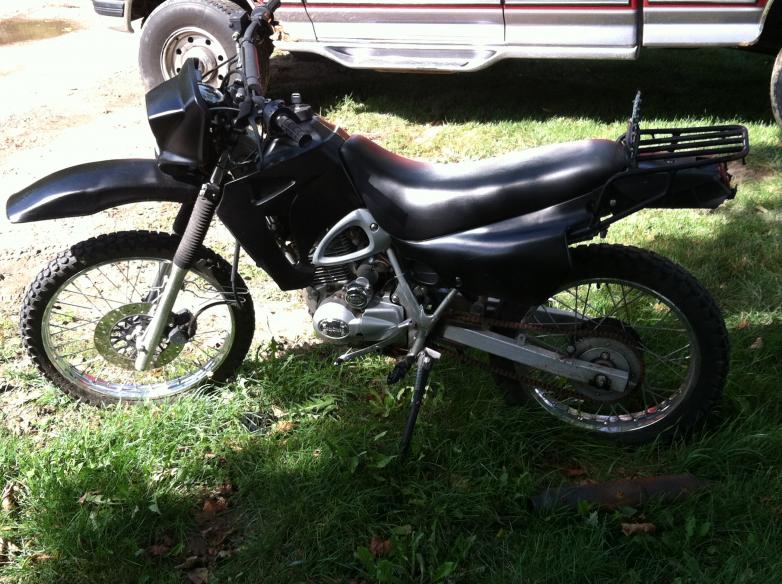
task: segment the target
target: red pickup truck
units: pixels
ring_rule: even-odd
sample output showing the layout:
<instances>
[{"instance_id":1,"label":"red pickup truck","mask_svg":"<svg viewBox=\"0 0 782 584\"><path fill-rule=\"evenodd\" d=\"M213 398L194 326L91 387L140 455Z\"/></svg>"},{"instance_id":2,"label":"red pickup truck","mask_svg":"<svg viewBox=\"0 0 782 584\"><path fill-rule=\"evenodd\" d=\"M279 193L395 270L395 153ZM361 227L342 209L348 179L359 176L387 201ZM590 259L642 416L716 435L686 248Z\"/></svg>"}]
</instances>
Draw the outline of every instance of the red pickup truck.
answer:
<instances>
[{"instance_id":1,"label":"red pickup truck","mask_svg":"<svg viewBox=\"0 0 782 584\"><path fill-rule=\"evenodd\" d=\"M521 58L635 59L642 48L667 47L746 47L778 54L782 45L782 0L285 0L277 15L281 28L273 44L287 51L319 54L350 68L414 71L471 71L484 68L502 59ZM133 31L132 22L141 18L140 68L145 85L150 88L177 73L186 59L196 56L206 72L236 53L227 20L230 13L251 8L253 0L92 0L97 13L121 19L123 30ZM777 56L771 79L771 105L778 123L782 125L782 57ZM216 71L207 81L216 85L222 80Z\"/></svg>"}]
</instances>

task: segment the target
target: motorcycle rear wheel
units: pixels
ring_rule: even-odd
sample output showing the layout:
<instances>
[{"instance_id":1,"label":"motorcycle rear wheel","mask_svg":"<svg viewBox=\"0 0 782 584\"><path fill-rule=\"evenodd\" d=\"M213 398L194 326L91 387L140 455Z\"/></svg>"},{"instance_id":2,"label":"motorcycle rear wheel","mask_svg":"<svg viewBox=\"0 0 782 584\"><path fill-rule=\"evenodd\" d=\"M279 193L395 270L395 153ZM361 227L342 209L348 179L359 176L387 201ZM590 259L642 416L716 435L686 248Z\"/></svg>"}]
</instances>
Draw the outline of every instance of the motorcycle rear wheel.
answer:
<instances>
[{"instance_id":1,"label":"motorcycle rear wheel","mask_svg":"<svg viewBox=\"0 0 782 584\"><path fill-rule=\"evenodd\" d=\"M254 330L254 309L241 276L236 279L237 302L233 302L230 264L211 250L201 246L193 268L189 271L150 369L142 372L134 371L135 340L143 331L167 276L179 239L171 234L143 231L131 231L104 235L81 242L62 252L41 271L26 292L21 314L21 330L25 348L40 371L67 394L95 405L141 402L174 397L206 382L221 382L231 377L241 364L250 346ZM198 314L191 336L176 335L175 327Z\"/></svg>"},{"instance_id":2,"label":"motorcycle rear wheel","mask_svg":"<svg viewBox=\"0 0 782 584\"><path fill-rule=\"evenodd\" d=\"M703 420L720 397L728 373L729 359L729 338L719 309L707 290L690 274L674 263L649 251L626 246L601 244L576 247L571 250L573 266L545 303L525 311L521 320L526 324L547 326L556 332L527 333L525 341L559 351L565 355L628 371L630 382L624 390L593 384L579 385L536 370L502 361L500 366L525 380L500 380L508 401L523 401L535 403L562 421L622 443L643 443L691 430ZM501 309L505 318L514 318L514 308L508 303Z\"/></svg>"}]
</instances>

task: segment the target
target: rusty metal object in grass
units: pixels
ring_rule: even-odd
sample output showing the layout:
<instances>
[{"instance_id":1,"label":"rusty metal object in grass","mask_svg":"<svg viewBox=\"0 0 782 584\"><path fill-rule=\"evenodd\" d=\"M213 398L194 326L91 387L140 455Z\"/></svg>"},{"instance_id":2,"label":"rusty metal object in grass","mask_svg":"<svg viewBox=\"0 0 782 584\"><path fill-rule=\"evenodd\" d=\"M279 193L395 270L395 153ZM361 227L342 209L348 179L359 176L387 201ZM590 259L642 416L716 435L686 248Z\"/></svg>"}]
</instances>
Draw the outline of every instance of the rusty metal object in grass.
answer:
<instances>
[{"instance_id":1,"label":"rusty metal object in grass","mask_svg":"<svg viewBox=\"0 0 782 584\"><path fill-rule=\"evenodd\" d=\"M689 474L667 475L618 480L584 485L552 487L531 499L531 508L538 510L562 506L576 508L580 501L606 508L629 507L637 507L652 499L667 501L679 500L688 496L691 492L705 488L709 482Z\"/></svg>"}]
</instances>

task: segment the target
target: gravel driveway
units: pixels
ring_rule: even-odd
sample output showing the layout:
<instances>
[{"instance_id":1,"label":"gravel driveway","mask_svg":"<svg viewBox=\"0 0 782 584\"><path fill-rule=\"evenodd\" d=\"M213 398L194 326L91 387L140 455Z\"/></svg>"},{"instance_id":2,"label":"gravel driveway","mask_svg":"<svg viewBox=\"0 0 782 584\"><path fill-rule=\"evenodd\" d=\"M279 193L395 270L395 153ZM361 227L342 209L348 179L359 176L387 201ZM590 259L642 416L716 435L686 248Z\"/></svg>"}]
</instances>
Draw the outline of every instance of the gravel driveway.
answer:
<instances>
[{"instance_id":1,"label":"gravel driveway","mask_svg":"<svg viewBox=\"0 0 782 584\"><path fill-rule=\"evenodd\" d=\"M96 16L89 1L45 1L32 10L0 2L0 40L3 31L48 29L49 38L0 45L0 93L4 96L0 122L0 199L3 211L0 215L0 317L10 317L17 312L24 288L57 251L93 235L126 229L148 229L169 230L175 209L165 204L139 204L109 210L93 216L12 226L5 217L5 202L8 196L45 175L68 166L103 159L154 156L154 141L147 124L142 89L137 66L138 34L121 33L110 28L111 20ZM306 315L290 295L272 291L268 284L254 294L261 336L297 337L308 332ZM221 241L223 248L229 240L224 229L212 229L206 245Z\"/></svg>"},{"instance_id":2,"label":"gravel driveway","mask_svg":"<svg viewBox=\"0 0 782 584\"><path fill-rule=\"evenodd\" d=\"M136 66L137 36L111 31L93 11L89 2L49 2L30 11L4 5L0 10L0 28L12 22L15 29L29 27L32 33L40 22L50 18L63 23L64 34L40 40L0 45L0 92L4 96L0 124L0 198L3 208L9 195L37 179L66 166L104 158L125 157L147 157L154 154L154 145L144 117L143 98ZM8 223L4 211L0 223L0 270L4 277L0 299L5 304L15 300L24 286L51 254L66 245L100 232L120 228L119 218L115 216L113 226L108 213L86 218L13 226Z\"/></svg>"}]
</instances>

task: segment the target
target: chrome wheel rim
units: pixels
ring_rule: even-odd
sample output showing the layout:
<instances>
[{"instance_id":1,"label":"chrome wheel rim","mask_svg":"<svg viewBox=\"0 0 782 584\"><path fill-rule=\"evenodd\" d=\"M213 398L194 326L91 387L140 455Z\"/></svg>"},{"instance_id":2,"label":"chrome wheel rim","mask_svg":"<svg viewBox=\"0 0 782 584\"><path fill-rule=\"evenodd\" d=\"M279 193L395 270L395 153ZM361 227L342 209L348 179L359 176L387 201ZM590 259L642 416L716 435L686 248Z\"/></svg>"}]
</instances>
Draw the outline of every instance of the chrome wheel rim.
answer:
<instances>
[{"instance_id":1,"label":"chrome wheel rim","mask_svg":"<svg viewBox=\"0 0 782 584\"><path fill-rule=\"evenodd\" d=\"M646 286L622 279L601 278L583 280L559 290L543 305L531 310L523 320L529 324L546 326L546 332L528 334L526 341L559 351L566 355L619 368L629 373L631 382L628 388L614 397L593 387L581 387L537 371L531 373L541 383L529 385L532 396L546 411L571 424L601 433L628 433L648 427L668 417L692 391L701 370L700 346L692 326L683 313L671 300ZM530 370L520 368L519 373L530 376Z\"/></svg>"},{"instance_id":2,"label":"chrome wheel rim","mask_svg":"<svg viewBox=\"0 0 782 584\"><path fill-rule=\"evenodd\" d=\"M138 372L133 369L133 341L141 333L155 304L155 298L163 288L171 263L168 259L135 257L108 261L88 267L71 277L55 292L45 309L41 326L43 348L51 363L66 380L83 390L111 398L135 400L156 399L178 394L204 381L224 362L233 344L235 333L235 319L232 311L225 303L206 308L196 321L197 327L192 339L182 343L175 338L162 340L149 371ZM201 307L230 298L230 292L223 290L217 282L206 274L190 271L186 277L172 314L186 310L195 315Z\"/></svg>"},{"instance_id":3,"label":"chrome wheel rim","mask_svg":"<svg viewBox=\"0 0 782 584\"><path fill-rule=\"evenodd\" d=\"M160 66L164 79L169 79L177 75L188 59L193 58L198 59L199 69L204 76L203 82L218 88L227 74L226 67L215 69L230 59L229 47L224 47L214 35L202 29L195 27L186 27L173 32L164 42L160 58Z\"/></svg>"}]
</instances>

